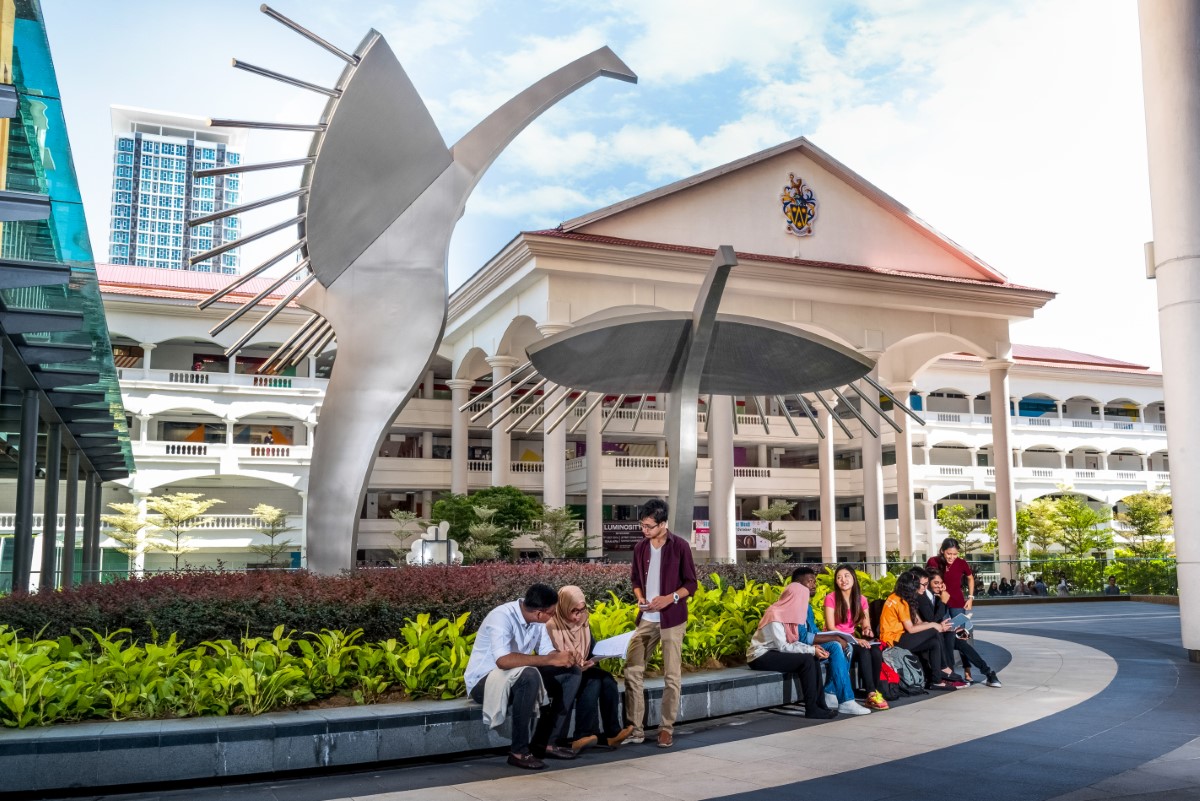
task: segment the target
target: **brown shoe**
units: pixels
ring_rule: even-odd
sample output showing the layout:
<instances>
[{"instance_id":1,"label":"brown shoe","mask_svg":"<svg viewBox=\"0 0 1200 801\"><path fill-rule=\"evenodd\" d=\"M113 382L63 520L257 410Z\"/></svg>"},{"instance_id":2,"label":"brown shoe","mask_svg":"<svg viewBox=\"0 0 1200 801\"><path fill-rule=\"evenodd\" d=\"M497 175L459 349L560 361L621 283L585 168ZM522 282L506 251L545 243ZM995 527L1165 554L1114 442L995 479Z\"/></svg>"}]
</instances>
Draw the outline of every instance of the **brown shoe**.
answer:
<instances>
[{"instance_id":1,"label":"brown shoe","mask_svg":"<svg viewBox=\"0 0 1200 801\"><path fill-rule=\"evenodd\" d=\"M633 732L634 728L631 724L612 737L607 738L607 745L611 748L615 748L619 746L627 740Z\"/></svg>"},{"instance_id":2,"label":"brown shoe","mask_svg":"<svg viewBox=\"0 0 1200 801\"><path fill-rule=\"evenodd\" d=\"M564 760L571 760L576 758L577 754L574 750L554 745L545 747L545 756L549 758Z\"/></svg>"},{"instance_id":3,"label":"brown shoe","mask_svg":"<svg viewBox=\"0 0 1200 801\"><path fill-rule=\"evenodd\" d=\"M660 730L658 734L657 743L659 748L670 748L673 744L673 737L672 732L664 730Z\"/></svg>"},{"instance_id":4,"label":"brown shoe","mask_svg":"<svg viewBox=\"0 0 1200 801\"><path fill-rule=\"evenodd\" d=\"M520 768L530 770L541 770L546 767L545 763L541 760L529 753L521 754L510 753L507 759L508 764Z\"/></svg>"},{"instance_id":5,"label":"brown shoe","mask_svg":"<svg viewBox=\"0 0 1200 801\"><path fill-rule=\"evenodd\" d=\"M570 746L571 750L577 754L587 748L594 746L598 743L598 739L596 735L588 735L572 741Z\"/></svg>"}]
</instances>

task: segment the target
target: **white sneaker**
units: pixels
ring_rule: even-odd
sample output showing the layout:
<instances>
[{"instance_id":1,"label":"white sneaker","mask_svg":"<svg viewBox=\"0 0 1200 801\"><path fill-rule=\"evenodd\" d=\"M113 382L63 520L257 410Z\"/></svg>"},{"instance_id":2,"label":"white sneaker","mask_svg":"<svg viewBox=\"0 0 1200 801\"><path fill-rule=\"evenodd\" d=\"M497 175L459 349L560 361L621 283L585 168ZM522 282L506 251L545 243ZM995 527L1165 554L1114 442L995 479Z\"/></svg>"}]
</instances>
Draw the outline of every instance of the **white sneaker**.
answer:
<instances>
[{"instance_id":1,"label":"white sneaker","mask_svg":"<svg viewBox=\"0 0 1200 801\"><path fill-rule=\"evenodd\" d=\"M840 714L855 715L863 715L870 714L871 710L859 704L854 700L849 700L840 704L837 708Z\"/></svg>"},{"instance_id":2,"label":"white sneaker","mask_svg":"<svg viewBox=\"0 0 1200 801\"><path fill-rule=\"evenodd\" d=\"M835 694L826 692L824 696L826 707L832 709L837 707L839 703Z\"/></svg>"}]
</instances>

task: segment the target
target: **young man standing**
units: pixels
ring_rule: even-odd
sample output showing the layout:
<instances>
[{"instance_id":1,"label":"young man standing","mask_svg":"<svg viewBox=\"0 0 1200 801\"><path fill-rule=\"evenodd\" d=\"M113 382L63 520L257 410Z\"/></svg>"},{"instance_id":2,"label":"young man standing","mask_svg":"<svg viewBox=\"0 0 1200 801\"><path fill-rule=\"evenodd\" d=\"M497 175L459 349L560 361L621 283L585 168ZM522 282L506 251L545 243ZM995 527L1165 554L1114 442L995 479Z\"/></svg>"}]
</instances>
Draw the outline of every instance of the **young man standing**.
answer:
<instances>
[{"instance_id":1,"label":"young man standing","mask_svg":"<svg viewBox=\"0 0 1200 801\"><path fill-rule=\"evenodd\" d=\"M572 759L577 755L570 749L548 744L565 735L582 674L571 653L555 650L544 624L553 617L558 598L556 589L544 584L534 584L528 588L523 600L512 601L495 608L486 616L476 636L465 674L466 690L472 699L489 710L488 694L502 710L504 697L494 693L506 693L512 712L512 743L507 763L523 769L540 770L546 766L538 757L542 755L558 759ZM538 714L543 687L550 700L549 705ZM505 673L517 668L534 668L511 674ZM531 736L531 727L536 718L537 725Z\"/></svg>"},{"instance_id":2,"label":"young man standing","mask_svg":"<svg viewBox=\"0 0 1200 801\"><path fill-rule=\"evenodd\" d=\"M688 541L670 532L667 527L669 509L665 501L655 498L643 505L639 514L643 538L635 547L630 580L639 608L637 627L628 647L625 674L625 711L633 732L626 742L639 743L644 742L645 708L643 681L645 667L656 644L662 644L664 687L661 708L661 719L657 745L665 749L673 745L673 726L679 710L681 680L682 646L688 615L688 607L685 599L695 592L697 583L690 545Z\"/></svg>"}]
</instances>

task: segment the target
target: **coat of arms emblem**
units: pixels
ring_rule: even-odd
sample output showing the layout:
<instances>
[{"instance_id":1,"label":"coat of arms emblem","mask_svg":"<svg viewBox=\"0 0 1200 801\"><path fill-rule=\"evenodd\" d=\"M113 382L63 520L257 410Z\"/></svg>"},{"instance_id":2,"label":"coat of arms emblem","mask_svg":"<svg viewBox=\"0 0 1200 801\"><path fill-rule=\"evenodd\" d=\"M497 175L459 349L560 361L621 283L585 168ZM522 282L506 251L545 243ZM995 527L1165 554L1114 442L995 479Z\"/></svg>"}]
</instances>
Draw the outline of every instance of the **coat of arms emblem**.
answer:
<instances>
[{"instance_id":1,"label":"coat of arms emblem","mask_svg":"<svg viewBox=\"0 0 1200 801\"><path fill-rule=\"evenodd\" d=\"M812 226L817 216L817 201L811 188L805 184L802 178L797 178L793 173L789 173L789 184L785 186L781 197L783 213L787 221L787 229L789 233L802 237L811 236L813 232Z\"/></svg>"}]
</instances>

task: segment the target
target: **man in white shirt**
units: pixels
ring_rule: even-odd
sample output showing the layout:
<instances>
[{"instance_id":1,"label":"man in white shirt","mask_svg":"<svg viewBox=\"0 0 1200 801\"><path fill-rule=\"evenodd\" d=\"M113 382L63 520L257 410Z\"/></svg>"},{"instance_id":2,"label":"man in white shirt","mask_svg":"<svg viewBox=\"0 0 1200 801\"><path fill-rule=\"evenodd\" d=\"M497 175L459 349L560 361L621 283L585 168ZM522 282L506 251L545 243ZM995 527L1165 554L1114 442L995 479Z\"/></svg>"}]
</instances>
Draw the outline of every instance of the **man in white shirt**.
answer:
<instances>
[{"instance_id":1,"label":"man in white shirt","mask_svg":"<svg viewBox=\"0 0 1200 801\"><path fill-rule=\"evenodd\" d=\"M512 681L509 696L512 712L512 743L508 760L512 766L533 770L541 770L546 766L538 757L542 755L560 759L572 759L577 755L571 749L549 744L565 735L582 674L571 654L555 650L543 624L552 618L558 600L557 592L546 584L534 584L527 589L524 599L507 603L493 609L485 618L476 636L465 674L466 688L469 696L478 703L484 703L485 686L489 680L509 680L501 674L491 674L498 668L504 671L530 666L535 670L524 670ZM542 713L531 736L532 723L537 716L543 686L551 702Z\"/></svg>"}]
</instances>

